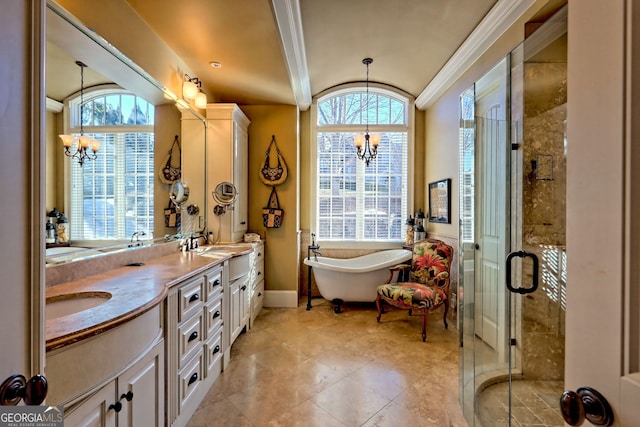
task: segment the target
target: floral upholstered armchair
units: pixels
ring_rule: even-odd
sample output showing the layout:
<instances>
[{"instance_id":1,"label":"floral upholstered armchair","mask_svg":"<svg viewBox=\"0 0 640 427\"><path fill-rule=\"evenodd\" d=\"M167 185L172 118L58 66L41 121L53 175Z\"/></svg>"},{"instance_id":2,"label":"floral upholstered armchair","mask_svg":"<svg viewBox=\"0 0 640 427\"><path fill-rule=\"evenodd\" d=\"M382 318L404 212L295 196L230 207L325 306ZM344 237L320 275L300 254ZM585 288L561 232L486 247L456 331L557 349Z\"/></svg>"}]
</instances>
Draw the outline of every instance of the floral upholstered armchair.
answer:
<instances>
[{"instance_id":1,"label":"floral upholstered armchair","mask_svg":"<svg viewBox=\"0 0 640 427\"><path fill-rule=\"evenodd\" d=\"M422 340L426 342L426 326L428 312L444 305L444 327L448 328L447 317L449 305L450 270L453 257L453 247L439 240L433 239L427 239L414 244L412 260L411 265L401 265L390 267L390 276L386 283L378 286L376 303L378 312L377 321L379 322L384 311L383 302L398 308L409 310L409 315L413 314L422 316ZM391 283L395 271L403 270L410 269L407 281Z\"/></svg>"}]
</instances>

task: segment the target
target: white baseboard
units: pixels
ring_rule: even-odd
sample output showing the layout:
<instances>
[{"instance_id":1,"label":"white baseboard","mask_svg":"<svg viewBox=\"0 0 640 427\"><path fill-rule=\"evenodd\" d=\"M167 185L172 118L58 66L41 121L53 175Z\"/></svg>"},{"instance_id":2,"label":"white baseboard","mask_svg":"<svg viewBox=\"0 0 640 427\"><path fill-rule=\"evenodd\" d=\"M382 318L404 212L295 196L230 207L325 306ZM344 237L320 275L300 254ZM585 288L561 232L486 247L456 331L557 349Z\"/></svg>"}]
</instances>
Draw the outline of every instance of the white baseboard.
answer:
<instances>
[{"instance_id":1,"label":"white baseboard","mask_svg":"<svg viewBox=\"0 0 640 427\"><path fill-rule=\"evenodd\" d=\"M264 307L298 307L298 295L297 291L289 290L265 290L264 303Z\"/></svg>"}]
</instances>

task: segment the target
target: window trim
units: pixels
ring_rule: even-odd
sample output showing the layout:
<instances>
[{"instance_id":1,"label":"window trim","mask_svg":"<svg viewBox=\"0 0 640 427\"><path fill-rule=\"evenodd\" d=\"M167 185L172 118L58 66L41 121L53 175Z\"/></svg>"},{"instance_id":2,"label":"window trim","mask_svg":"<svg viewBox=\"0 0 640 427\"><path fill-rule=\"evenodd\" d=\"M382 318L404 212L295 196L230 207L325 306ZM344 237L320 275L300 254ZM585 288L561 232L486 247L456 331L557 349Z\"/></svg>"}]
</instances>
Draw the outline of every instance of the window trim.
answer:
<instances>
[{"instance_id":1,"label":"window trim","mask_svg":"<svg viewBox=\"0 0 640 427\"><path fill-rule=\"evenodd\" d=\"M329 97L337 96L356 91L361 91L366 88L363 82L340 85L324 91L313 97L310 113L311 124L310 129L310 164L309 187L310 210L309 215L310 233L316 233L317 221L316 214L318 206L317 181L318 174L317 161L317 135L320 128L317 123L318 117L318 103ZM408 158L407 183L407 212L414 212L414 191L415 185L414 181L415 133L415 98L401 90L382 84L369 82L369 92L378 93L400 99L407 103L407 125L380 125L387 129L394 126L407 131L407 154ZM332 249L386 249L397 248L406 242L404 240L390 241L373 241L369 242L350 240L325 240L317 239L317 243L321 244L323 248ZM369 132L375 132L377 125L369 124ZM340 125L332 126L332 130L339 129ZM353 131L353 126L348 126L349 131Z\"/></svg>"},{"instance_id":2,"label":"window trim","mask_svg":"<svg viewBox=\"0 0 640 427\"><path fill-rule=\"evenodd\" d=\"M79 133L81 128L80 124L80 92L77 92L65 99L63 103L63 134L69 134ZM85 89L83 102L87 103L97 98L110 95L130 95L143 100L148 103L151 107L155 108L154 104L136 94L129 91L115 84L102 84L98 87ZM64 212L71 212L72 176L72 168L73 162L69 161L65 158L63 162L64 198ZM128 242L130 238L116 239L75 239L74 237L73 242L79 246L88 247L98 247L114 245ZM155 133L155 124L133 125L123 125L116 126L119 131L114 133ZM84 125L84 129L85 133L113 133L115 126L103 125Z\"/></svg>"}]
</instances>

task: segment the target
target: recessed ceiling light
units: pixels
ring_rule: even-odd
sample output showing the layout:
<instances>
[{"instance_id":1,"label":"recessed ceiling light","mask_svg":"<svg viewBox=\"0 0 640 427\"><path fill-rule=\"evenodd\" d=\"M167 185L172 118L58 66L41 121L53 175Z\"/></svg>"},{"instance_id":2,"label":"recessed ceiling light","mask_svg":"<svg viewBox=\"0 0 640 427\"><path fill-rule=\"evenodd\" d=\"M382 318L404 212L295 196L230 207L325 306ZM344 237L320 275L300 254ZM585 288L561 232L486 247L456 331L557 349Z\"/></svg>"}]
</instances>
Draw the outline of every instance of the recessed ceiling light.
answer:
<instances>
[{"instance_id":1,"label":"recessed ceiling light","mask_svg":"<svg viewBox=\"0 0 640 427\"><path fill-rule=\"evenodd\" d=\"M223 65L219 62L215 61L211 61L210 64L211 67L216 68L221 68L222 66Z\"/></svg>"}]
</instances>

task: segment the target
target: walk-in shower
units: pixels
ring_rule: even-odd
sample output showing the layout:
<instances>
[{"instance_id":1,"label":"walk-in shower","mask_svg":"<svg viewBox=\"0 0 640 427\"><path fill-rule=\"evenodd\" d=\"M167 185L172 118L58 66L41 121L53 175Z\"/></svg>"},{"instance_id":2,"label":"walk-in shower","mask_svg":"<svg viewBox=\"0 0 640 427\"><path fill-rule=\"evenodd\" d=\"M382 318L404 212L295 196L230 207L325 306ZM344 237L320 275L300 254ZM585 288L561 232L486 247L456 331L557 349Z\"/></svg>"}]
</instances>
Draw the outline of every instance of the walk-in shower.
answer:
<instances>
[{"instance_id":1,"label":"walk-in shower","mask_svg":"<svg viewBox=\"0 0 640 427\"><path fill-rule=\"evenodd\" d=\"M461 96L460 146L460 232L459 299L462 319L461 338L461 396L464 413L469 425L486 427L527 425L564 426L558 402L563 390L564 360L566 265L565 240L566 218L566 140L565 136L567 105L566 6L538 29Z\"/></svg>"}]
</instances>

